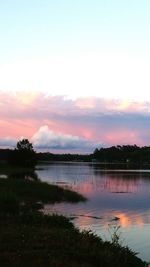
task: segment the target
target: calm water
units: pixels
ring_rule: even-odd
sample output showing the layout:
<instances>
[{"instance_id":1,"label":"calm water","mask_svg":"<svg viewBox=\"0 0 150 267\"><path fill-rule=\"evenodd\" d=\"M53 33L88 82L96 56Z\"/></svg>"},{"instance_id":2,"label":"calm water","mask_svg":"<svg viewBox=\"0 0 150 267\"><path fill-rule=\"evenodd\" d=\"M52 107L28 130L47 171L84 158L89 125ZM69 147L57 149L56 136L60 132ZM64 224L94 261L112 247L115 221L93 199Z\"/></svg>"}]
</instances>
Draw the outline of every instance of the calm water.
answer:
<instances>
[{"instance_id":1,"label":"calm water","mask_svg":"<svg viewBox=\"0 0 150 267\"><path fill-rule=\"evenodd\" d=\"M120 234L120 239L123 245L127 245L135 251L139 252L139 256L145 260L150 262L150 191L150 170L102 170L98 164L78 163L54 163L50 164L37 165L36 172L28 173L9 174L10 177L23 176L26 178L34 177L34 179L40 178L41 180L75 190L86 196L88 200L85 203L71 204L64 203L52 205L46 205L46 213L56 212L67 216L71 216L75 217L74 224L82 229L90 229L104 239L110 240L115 227L120 226L118 234ZM4 172L0 172L0 177L9 177Z\"/></svg>"},{"instance_id":2,"label":"calm water","mask_svg":"<svg viewBox=\"0 0 150 267\"><path fill-rule=\"evenodd\" d=\"M120 239L123 245L129 245L134 251L139 252L139 256L145 260L150 261L150 200L150 170L142 171L144 170L112 170L101 170L99 165L95 164L81 163L56 163L52 164L47 164L37 167L37 171L38 177L42 180L69 188L81 193L88 198L88 201L84 203L74 204L68 204L64 203L53 205L46 205L46 212L57 212L69 216L75 216L74 223L82 229L90 229L104 239L110 239L115 227L119 225L120 226L118 234L120 234Z\"/></svg>"}]
</instances>

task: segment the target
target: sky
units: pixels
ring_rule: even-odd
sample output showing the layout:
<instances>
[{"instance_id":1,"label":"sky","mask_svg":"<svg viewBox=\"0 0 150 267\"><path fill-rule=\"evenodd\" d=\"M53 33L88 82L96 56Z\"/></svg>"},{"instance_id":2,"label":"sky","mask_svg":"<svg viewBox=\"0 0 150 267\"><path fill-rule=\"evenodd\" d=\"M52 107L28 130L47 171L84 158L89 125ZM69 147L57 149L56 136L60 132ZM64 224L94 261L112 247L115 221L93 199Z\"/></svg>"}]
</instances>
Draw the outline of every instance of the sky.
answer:
<instances>
[{"instance_id":1,"label":"sky","mask_svg":"<svg viewBox=\"0 0 150 267\"><path fill-rule=\"evenodd\" d=\"M85 0L28 0L24 1L14 0L0 1L0 115L0 147L15 147L17 141L23 138L28 138L38 150L44 150L61 153L68 152L90 153L97 147L104 147L121 144L136 144L141 146L150 144L150 79L149 75L150 63L150 0L144 0Z\"/></svg>"}]
</instances>

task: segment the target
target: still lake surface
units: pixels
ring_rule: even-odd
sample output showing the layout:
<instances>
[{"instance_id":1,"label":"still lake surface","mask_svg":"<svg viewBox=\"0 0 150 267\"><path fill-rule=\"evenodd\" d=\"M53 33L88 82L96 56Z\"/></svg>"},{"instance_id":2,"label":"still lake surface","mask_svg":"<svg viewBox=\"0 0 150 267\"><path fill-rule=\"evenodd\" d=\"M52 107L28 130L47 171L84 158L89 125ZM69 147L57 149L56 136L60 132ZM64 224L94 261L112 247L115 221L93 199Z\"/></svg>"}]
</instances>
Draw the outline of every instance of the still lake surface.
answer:
<instances>
[{"instance_id":1,"label":"still lake surface","mask_svg":"<svg viewBox=\"0 0 150 267\"><path fill-rule=\"evenodd\" d=\"M147 261L150 261L150 170L102 170L99 164L85 163L55 163L51 164L45 164L37 166L36 172L39 178L44 181L62 186L66 188L72 189L86 196L88 200L84 203L72 204L64 203L52 205L46 205L46 213L56 212L68 216L75 216L74 223L81 229L90 229L105 240L110 240L115 228L119 226L118 234L120 235L120 239L123 245L127 245L135 251L139 252L138 256Z\"/></svg>"},{"instance_id":2,"label":"still lake surface","mask_svg":"<svg viewBox=\"0 0 150 267\"><path fill-rule=\"evenodd\" d=\"M45 206L45 213L57 213L74 218L73 223L81 229L86 229L91 230L105 240L111 240L111 236L116 228L119 226L118 235L119 233L122 245L127 245L135 251L139 253L138 256L146 261L150 262L150 170L113 170L103 169L99 164L93 163L80 163L66 162L56 163L47 163L36 165L36 172L22 173L21 172L8 174L3 171L0 173L0 177L7 178L8 176L13 178L17 176L26 178L33 177L34 179L38 178L44 181L71 189L84 195L87 199L87 201L74 204L63 203Z\"/></svg>"}]
</instances>

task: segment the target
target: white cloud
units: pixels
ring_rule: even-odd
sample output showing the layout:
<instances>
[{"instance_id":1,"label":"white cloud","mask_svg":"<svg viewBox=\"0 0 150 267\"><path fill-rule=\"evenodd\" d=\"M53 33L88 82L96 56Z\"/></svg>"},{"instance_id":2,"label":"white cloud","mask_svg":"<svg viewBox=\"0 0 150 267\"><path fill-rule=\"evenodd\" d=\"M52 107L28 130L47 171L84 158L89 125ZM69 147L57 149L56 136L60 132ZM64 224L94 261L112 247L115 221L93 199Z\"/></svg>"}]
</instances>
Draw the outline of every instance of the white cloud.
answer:
<instances>
[{"instance_id":1,"label":"white cloud","mask_svg":"<svg viewBox=\"0 0 150 267\"><path fill-rule=\"evenodd\" d=\"M68 149L74 150L78 149L78 150L82 149L90 151L90 150L95 148L98 144L95 142L90 141L86 139L78 137L78 136L67 135L59 133L57 133L53 131L51 131L47 125L41 127L40 128L34 135L31 140L33 144L36 148L43 149L47 149L70 150Z\"/></svg>"}]
</instances>

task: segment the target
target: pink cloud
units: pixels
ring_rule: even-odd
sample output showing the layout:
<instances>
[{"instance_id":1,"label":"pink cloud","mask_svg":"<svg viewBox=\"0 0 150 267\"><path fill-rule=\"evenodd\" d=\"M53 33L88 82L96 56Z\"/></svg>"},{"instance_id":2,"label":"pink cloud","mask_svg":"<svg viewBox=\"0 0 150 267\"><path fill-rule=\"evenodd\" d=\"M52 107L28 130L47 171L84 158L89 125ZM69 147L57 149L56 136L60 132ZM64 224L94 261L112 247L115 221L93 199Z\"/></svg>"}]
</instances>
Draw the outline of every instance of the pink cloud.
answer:
<instances>
[{"instance_id":1,"label":"pink cloud","mask_svg":"<svg viewBox=\"0 0 150 267\"><path fill-rule=\"evenodd\" d=\"M105 142L108 144L113 145L117 144L117 143L121 145L122 144L133 144L144 145L143 141L140 139L139 134L137 131L133 131L126 129L117 129L115 130L111 130L111 132L110 133L106 133L105 138Z\"/></svg>"},{"instance_id":2,"label":"pink cloud","mask_svg":"<svg viewBox=\"0 0 150 267\"><path fill-rule=\"evenodd\" d=\"M107 145L134 143L138 145L148 145L150 141L150 128L149 124L150 116L150 103L146 102L139 102L124 100L109 100L92 97L93 98L81 98L74 100L68 99L63 96L47 96L41 93L32 92L9 94L0 92L0 126L1 124L0 138L4 138L8 137L17 138L24 136L30 139L36 134L43 125L47 125L50 131L54 132L63 136L69 135L88 140L91 142Z\"/></svg>"}]
</instances>

